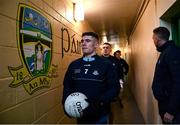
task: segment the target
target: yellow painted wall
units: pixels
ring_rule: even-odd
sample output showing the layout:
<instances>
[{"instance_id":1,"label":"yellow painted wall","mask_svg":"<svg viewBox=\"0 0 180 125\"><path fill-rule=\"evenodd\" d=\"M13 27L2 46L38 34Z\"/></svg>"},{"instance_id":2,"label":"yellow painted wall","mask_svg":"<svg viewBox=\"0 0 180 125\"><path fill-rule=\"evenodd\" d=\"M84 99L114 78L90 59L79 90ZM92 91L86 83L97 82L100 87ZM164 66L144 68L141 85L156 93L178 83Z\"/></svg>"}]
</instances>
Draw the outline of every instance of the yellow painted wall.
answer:
<instances>
[{"instance_id":1,"label":"yellow painted wall","mask_svg":"<svg viewBox=\"0 0 180 125\"><path fill-rule=\"evenodd\" d=\"M158 54L154 45L152 38L152 32L155 27L160 26L160 16L176 1L174 0L150 0L147 7L144 12L133 32L130 39L130 46L131 50L130 59L130 71L129 75L131 84L131 89L134 95L137 102L139 108L144 118L146 123L161 123L161 121L158 114L157 103L152 94L152 90L151 87L154 73L155 65L156 62L158 57Z\"/></svg>"},{"instance_id":2,"label":"yellow painted wall","mask_svg":"<svg viewBox=\"0 0 180 125\"><path fill-rule=\"evenodd\" d=\"M64 114L61 103L62 95L62 84L64 75L67 68L70 62L75 59L81 56L81 54L75 53L71 53L71 49L68 53L64 52L64 56L62 59L62 41L64 44L64 48L67 48L68 44L67 39L67 34L65 33L63 41L61 30L63 28L67 28L71 37L75 34L75 39L80 41L81 37L81 33L84 31L92 31L91 27L90 27L86 21L81 22L77 22L73 21L72 14L72 5L71 0L1 0L0 5L0 59L1 57L0 65L0 123L42 123L40 124L46 123L50 124L63 123L75 123L75 120L71 120L67 118ZM18 86L13 88L9 87L10 83L14 80L8 69L8 66L15 67L22 65L22 62L18 46L17 29L18 17L17 19L18 5L21 3L32 7L47 18L50 22L52 27L52 40L53 44L52 59L52 64L59 66L57 71L57 77L53 78L52 79L50 88L46 88L40 89L36 91L32 94L27 93L22 84ZM72 44L72 38L71 41Z\"/></svg>"}]
</instances>

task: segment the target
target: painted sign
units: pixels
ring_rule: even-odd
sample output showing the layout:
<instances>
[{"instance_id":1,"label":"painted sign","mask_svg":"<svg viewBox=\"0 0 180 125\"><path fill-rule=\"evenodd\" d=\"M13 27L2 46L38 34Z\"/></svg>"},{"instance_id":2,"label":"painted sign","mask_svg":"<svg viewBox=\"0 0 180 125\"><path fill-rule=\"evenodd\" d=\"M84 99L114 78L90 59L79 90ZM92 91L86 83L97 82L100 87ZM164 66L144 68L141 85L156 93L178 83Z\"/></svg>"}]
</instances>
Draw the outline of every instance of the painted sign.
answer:
<instances>
[{"instance_id":1,"label":"painted sign","mask_svg":"<svg viewBox=\"0 0 180 125\"><path fill-rule=\"evenodd\" d=\"M53 77L57 77L57 65L54 65L51 63L52 59L52 44L53 46L52 33L51 24L45 16L44 16L37 11L35 9L23 4L20 4L19 7L18 12L17 33L18 48L20 56L22 63L22 65L18 67L9 67L10 72L13 77L13 81L11 82L10 87L16 87L20 85L23 85L25 89L29 94L33 94L36 91L43 88L49 88L51 84L51 80Z\"/></svg>"},{"instance_id":2,"label":"painted sign","mask_svg":"<svg viewBox=\"0 0 180 125\"><path fill-rule=\"evenodd\" d=\"M71 37L70 34L67 28L61 28L61 35L62 45L61 43L62 47L62 50L61 48L62 52L62 59L64 57L64 53L68 53L70 50L70 53L80 54L81 56L81 41L79 40L75 40L75 35L77 34L73 34ZM64 45L64 35L67 35L67 41L68 43L66 48Z\"/></svg>"}]
</instances>

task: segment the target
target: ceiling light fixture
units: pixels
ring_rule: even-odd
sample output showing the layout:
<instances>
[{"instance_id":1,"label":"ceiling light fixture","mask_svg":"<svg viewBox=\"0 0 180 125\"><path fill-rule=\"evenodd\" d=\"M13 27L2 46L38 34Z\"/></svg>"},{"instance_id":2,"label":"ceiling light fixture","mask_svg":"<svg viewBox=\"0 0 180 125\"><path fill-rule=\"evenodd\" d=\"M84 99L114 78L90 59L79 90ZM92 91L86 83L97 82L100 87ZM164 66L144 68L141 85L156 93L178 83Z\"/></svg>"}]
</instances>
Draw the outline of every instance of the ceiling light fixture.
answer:
<instances>
[{"instance_id":1,"label":"ceiling light fixture","mask_svg":"<svg viewBox=\"0 0 180 125\"><path fill-rule=\"evenodd\" d=\"M83 21L84 19L84 9L82 1L78 1L74 2L73 0L73 17L75 21Z\"/></svg>"}]
</instances>

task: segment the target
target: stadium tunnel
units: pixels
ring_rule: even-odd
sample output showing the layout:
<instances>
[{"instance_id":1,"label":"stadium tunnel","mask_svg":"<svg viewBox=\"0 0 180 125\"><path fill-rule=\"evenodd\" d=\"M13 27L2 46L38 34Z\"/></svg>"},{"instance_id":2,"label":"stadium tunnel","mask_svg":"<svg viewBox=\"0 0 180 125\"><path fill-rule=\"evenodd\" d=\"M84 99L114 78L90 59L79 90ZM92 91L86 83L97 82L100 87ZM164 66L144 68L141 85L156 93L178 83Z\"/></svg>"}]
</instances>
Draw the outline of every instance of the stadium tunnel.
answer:
<instances>
[{"instance_id":1,"label":"stadium tunnel","mask_svg":"<svg viewBox=\"0 0 180 125\"><path fill-rule=\"evenodd\" d=\"M109 42L113 48L112 53L117 50L121 50L122 54L122 58L126 60L129 65L129 69L122 95L123 108L119 107L119 103L115 103L112 109L114 115L113 122L118 124L123 123L136 124L140 123L157 124L161 122L158 112L157 102L153 96L151 86L156 62L159 55L153 43L152 36L153 29L158 26L165 26L171 31L171 39L175 40L177 45L180 45L180 39L179 35L180 27L180 0L12 0L0 0L0 56L1 60L0 69L1 69L0 76L0 123L4 124L8 123L13 124L65 124L76 123L76 119L70 119L64 114L63 107L61 103L62 97L63 83L64 75L70 62L82 56L80 45L81 34L85 31L96 31L100 37L100 43ZM39 63L37 57L43 50L44 56L40 56L43 61Z\"/></svg>"}]
</instances>

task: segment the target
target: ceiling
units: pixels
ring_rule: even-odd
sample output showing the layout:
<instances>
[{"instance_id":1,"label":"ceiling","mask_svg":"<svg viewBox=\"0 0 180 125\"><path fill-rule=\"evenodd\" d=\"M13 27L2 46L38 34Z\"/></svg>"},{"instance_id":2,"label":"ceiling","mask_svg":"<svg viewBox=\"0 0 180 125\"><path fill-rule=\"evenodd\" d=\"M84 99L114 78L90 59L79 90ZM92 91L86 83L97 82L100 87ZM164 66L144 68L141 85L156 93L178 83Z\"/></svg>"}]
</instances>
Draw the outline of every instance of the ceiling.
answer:
<instances>
[{"instance_id":1,"label":"ceiling","mask_svg":"<svg viewBox=\"0 0 180 125\"><path fill-rule=\"evenodd\" d=\"M118 39L122 39L123 38L127 39L132 30L133 27L137 19L139 11L141 8L145 0L84 0L84 4L85 18L93 29L101 36L107 36L107 38L113 37Z\"/></svg>"}]
</instances>

